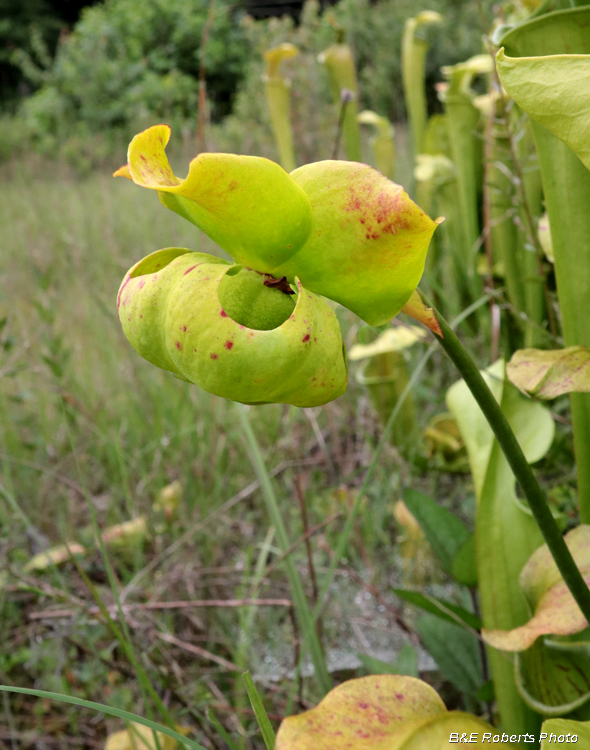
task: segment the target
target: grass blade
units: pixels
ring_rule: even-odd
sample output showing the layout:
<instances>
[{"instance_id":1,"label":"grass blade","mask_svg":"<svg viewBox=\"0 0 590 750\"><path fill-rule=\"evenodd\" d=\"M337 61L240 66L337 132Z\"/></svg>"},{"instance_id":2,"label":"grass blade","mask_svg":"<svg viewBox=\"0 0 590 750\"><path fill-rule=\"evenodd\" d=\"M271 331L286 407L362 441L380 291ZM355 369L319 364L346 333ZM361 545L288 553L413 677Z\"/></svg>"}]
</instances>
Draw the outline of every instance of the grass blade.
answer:
<instances>
[{"instance_id":1,"label":"grass blade","mask_svg":"<svg viewBox=\"0 0 590 750\"><path fill-rule=\"evenodd\" d=\"M134 722L145 726L168 736L193 750L206 750L198 743L188 739L181 734L161 724L126 711L95 702L75 697L47 691L13 686L0 685L0 691L29 695L41 698L45 698L86 708L118 718L128 722Z\"/></svg>"},{"instance_id":2,"label":"grass blade","mask_svg":"<svg viewBox=\"0 0 590 750\"><path fill-rule=\"evenodd\" d=\"M332 683L327 667L323 650L316 631L314 618L305 595L300 575L291 557L287 555L284 560L296 614L313 664L320 689L324 695L332 689ZM245 436L251 459L261 487L271 521L275 529L279 544L283 552L289 550L290 544L279 506L272 485L269 475L264 463L256 437L253 431L244 408L241 404L236 404L236 409Z\"/></svg>"},{"instance_id":3,"label":"grass blade","mask_svg":"<svg viewBox=\"0 0 590 750\"><path fill-rule=\"evenodd\" d=\"M275 740L275 734L269 720L265 709L259 694L248 670L242 675L247 692L259 727L267 750L274 750Z\"/></svg>"}]
</instances>

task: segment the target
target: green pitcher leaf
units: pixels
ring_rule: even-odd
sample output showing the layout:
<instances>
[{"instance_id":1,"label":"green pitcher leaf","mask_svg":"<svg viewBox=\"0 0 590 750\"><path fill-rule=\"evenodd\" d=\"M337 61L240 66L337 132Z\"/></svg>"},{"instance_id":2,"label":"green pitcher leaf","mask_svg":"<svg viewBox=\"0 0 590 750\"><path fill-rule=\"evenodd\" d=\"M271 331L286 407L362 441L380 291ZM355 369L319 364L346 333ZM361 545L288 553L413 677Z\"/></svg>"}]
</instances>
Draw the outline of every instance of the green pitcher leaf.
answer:
<instances>
[{"instance_id":1,"label":"green pitcher leaf","mask_svg":"<svg viewBox=\"0 0 590 750\"><path fill-rule=\"evenodd\" d=\"M532 709L546 716L557 716L569 713L583 705L590 699L590 657L583 648L572 650L550 646L539 640L528 650L515 655L515 678L521 696Z\"/></svg>"},{"instance_id":2,"label":"green pitcher leaf","mask_svg":"<svg viewBox=\"0 0 590 750\"><path fill-rule=\"evenodd\" d=\"M523 392L541 399L553 399L560 395L571 392L590 392L590 348L579 346L573 346L559 350L549 350L527 349L516 351L507 366L506 371L510 381Z\"/></svg>"},{"instance_id":3,"label":"green pitcher leaf","mask_svg":"<svg viewBox=\"0 0 590 750\"><path fill-rule=\"evenodd\" d=\"M511 386L505 388L505 366L503 360L499 360L482 374L495 397L504 406L509 407L509 419L528 461L533 463L543 457L552 443L554 432L554 423L548 410L540 404L534 403L522 396ZM477 497L480 498L489 464L494 440L493 432L466 384L461 379L448 390L446 399L449 409L454 415L466 445ZM506 395L506 405L502 402Z\"/></svg>"},{"instance_id":4,"label":"green pitcher leaf","mask_svg":"<svg viewBox=\"0 0 590 750\"><path fill-rule=\"evenodd\" d=\"M556 565L546 545L542 545L531 557L521 572L519 581L524 594L534 613L533 617L524 625L510 630L482 629L482 636L487 643L497 649L519 652L528 649L541 635L553 635L566 636L579 633L589 626L587 622L560 575ZM586 582L590 582L590 526L582 525L565 535L565 541Z\"/></svg>"},{"instance_id":5,"label":"green pitcher leaf","mask_svg":"<svg viewBox=\"0 0 590 750\"><path fill-rule=\"evenodd\" d=\"M477 587L478 579L475 540L475 535L472 534L457 553L453 561L452 574L458 582L469 587L473 588Z\"/></svg>"},{"instance_id":6,"label":"green pitcher leaf","mask_svg":"<svg viewBox=\"0 0 590 750\"><path fill-rule=\"evenodd\" d=\"M590 140L588 136L590 125L590 97L587 93L587 82L590 75L590 55L549 55L541 57L527 57L511 58L501 49L497 55L497 67L499 75L507 92L530 116L567 144L579 157L586 167L590 169Z\"/></svg>"},{"instance_id":7,"label":"green pitcher leaf","mask_svg":"<svg viewBox=\"0 0 590 750\"><path fill-rule=\"evenodd\" d=\"M398 750L441 750L449 746L449 740L459 742L460 735L465 734L469 737L474 733L473 747L486 747L486 739L495 733L492 727L477 717L461 712L448 712L438 694L426 683L411 677L386 675L350 679L331 691L315 708L301 714L284 719L277 734L275 750ZM516 749L515 744L502 745Z\"/></svg>"},{"instance_id":8,"label":"green pitcher leaf","mask_svg":"<svg viewBox=\"0 0 590 750\"><path fill-rule=\"evenodd\" d=\"M564 741L569 734L571 743L576 743L581 740L581 748L586 744L590 748L590 722L582 722L569 719L556 718L544 721L541 730L540 738L541 742L541 746L540 750L552 750L557 740L563 736Z\"/></svg>"},{"instance_id":9,"label":"green pitcher leaf","mask_svg":"<svg viewBox=\"0 0 590 750\"><path fill-rule=\"evenodd\" d=\"M390 121L385 117L381 116L370 110L364 110L358 116L359 123L374 126L376 134L369 139L370 144L373 152L375 165L377 169L387 177L393 180L395 171L395 151L394 128Z\"/></svg>"},{"instance_id":10,"label":"green pitcher leaf","mask_svg":"<svg viewBox=\"0 0 590 750\"><path fill-rule=\"evenodd\" d=\"M300 52L294 44L284 43L264 52L266 67L262 79L264 83L271 122L280 157L281 164L287 172L292 171L296 166L290 117L290 80L280 73L280 65L283 60L292 58Z\"/></svg>"},{"instance_id":11,"label":"green pitcher leaf","mask_svg":"<svg viewBox=\"0 0 590 750\"><path fill-rule=\"evenodd\" d=\"M211 393L245 403L279 402L302 406L320 405L342 394L347 386L346 360L337 318L326 302L298 284L294 304L288 300L277 305L275 299L282 291L264 285L264 274L257 274L261 291L253 298L249 274L243 281L240 266L232 266L212 256L180 250L181 254L169 260L175 253L169 249L152 254L132 268L122 283L118 299L119 317L125 334L136 351L147 360L185 380L195 383ZM233 314L241 320L247 312L249 323L258 319L260 328L251 328L232 318L220 302L220 290L231 302ZM156 265L164 266L154 273L150 270Z\"/></svg>"},{"instance_id":12,"label":"green pitcher leaf","mask_svg":"<svg viewBox=\"0 0 590 750\"><path fill-rule=\"evenodd\" d=\"M362 158L360 132L358 121L358 108L357 104L358 88L354 59L350 47L345 44L335 44L322 52L318 57L319 62L326 65L330 76L332 91L335 104L340 114L342 106L345 107L342 128L347 157L350 161L361 162ZM342 94L343 89L350 92L351 99L343 105Z\"/></svg>"},{"instance_id":13,"label":"green pitcher leaf","mask_svg":"<svg viewBox=\"0 0 590 750\"><path fill-rule=\"evenodd\" d=\"M528 604L518 582L518 576L533 552L544 543L534 519L518 504L514 475L477 403L464 382L460 381L450 388L447 394L447 403L457 422L467 449L478 503L476 521L476 551L482 620L486 628L510 630L527 622L530 616ZM554 423L548 410L541 404L528 399L506 380L504 363L500 360L482 374L509 422L529 462L538 461L550 447L554 433ZM496 651L490 651L489 656L498 704L507 731L536 730L536 719L519 695L514 682L512 662Z\"/></svg>"},{"instance_id":14,"label":"green pitcher leaf","mask_svg":"<svg viewBox=\"0 0 590 750\"><path fill-rule=\"evenodd\" d=\"M311 234L305 246L286 263L273 271L274 276L299 277L304 287L338 302L353 311L371 325L381 325L392 319L407 302L422 276L428 245L438 222L432 221L409 197L402 187L392 182L376 170L363 164L340 161L325 161L307 165L294 171L291 176L302 188L311 202L313 217Z\"/></svg>"},{"instance_id":15,"label":"green pitcher leaf","mask_svg":"<svg viewBox=\"0 0 590 750\"><path fill-rule=\"evenodd\" d=\"M422 153L424 145L424 135L427 119L427 110L425 86L425 71L426 55L429 47L429 43L423 34L424 27L433 24L440 24L443 19L439 13L432 11L422 11L415 17L406 19L402 41L402 77L406 104L412 131L414 154Z\"/></svg>"},{"instance_id":16,"label":"green pitcher leaf","mask_svg":"<svg viewBox=\"0 0 590 750\"><path fill-rule=\"evenodd\" d=\"M196 225L238 262L259 271L269 272L295 254L305 243L310 233L311 211L308 199L299 185L276 163L260 157L202 153L191 161L187 178L183 181L173 174L164 149L170 137L170 128L165 125L156 125L135 136L129 145L128 165L117 171L114 176L126 176L140 186L156 190L163 204Z\"/></svg>"}]
</instances>

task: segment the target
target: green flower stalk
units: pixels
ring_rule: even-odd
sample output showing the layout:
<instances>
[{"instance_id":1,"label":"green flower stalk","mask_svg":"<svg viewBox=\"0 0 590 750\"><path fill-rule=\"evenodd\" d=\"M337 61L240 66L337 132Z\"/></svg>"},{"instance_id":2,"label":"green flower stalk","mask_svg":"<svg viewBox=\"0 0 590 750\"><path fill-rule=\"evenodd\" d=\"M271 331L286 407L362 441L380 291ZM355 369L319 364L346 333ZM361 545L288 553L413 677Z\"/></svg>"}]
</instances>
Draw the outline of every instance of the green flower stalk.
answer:
<instances>
[{"instance_id":1,"label":"green flower stalk","mask_svg":"<svg viewBox=\"0 0 590 750\"><path fill-rule=\"evenodd\" d=\"M394 128L391 122L385 117L379 115L369 110L365 110L358 115L358 123L375 126L375 134L370 138L369 142L373 152L375 166L383 174L390 179L394 180L395 164L395 151Z\"/></svg>"},{"instance_id":2,"label":"green flower stalk","mask_svg":"<svg viewBox=\"0 0 590 750\"><path fill-rule=\"evenodd\" d=\"M530 115L539 157L544 192L551 229L557 287L565 342L566 346L581 345L590 347L590 330L586 322L590 319L590 215L590 141L588 137L590 102L586 86L590 70L590 37L588 33L590 10L588 6L546 14L520 25L505 35L500 42L505 46L497 55L498 72L505 88L521 109ZM590 396L586 394L571 394L571 404L581 520L590 523Z\"/></svg>"},{"instance_id":3,"label":"green flower stalk","mask_svg":"<svg viewBox=\"0 0 590 750\"><path fill-rule=\"evenodd\" d=\"M410 315L425 316L413 293L423 271L427 249L436 225L399 187L368 165L338 161L317 162L296 170L290 175L274 162L257 157L202 153L191 162L187 179L176 178L164 153L171 129L159 124L137 135L129 146L128 163L114 174L156 191L162 203L197 226L234 258L234 264L183 248L161 249L135 264L125 276L118 295L118 313L125 335L141 356L157 366L216 395L249 404L277 402L303 406L322 405L344 393L347 383L347 364L339 326L333 310L323 297L344 305L372 325L383 325L404 308Z\"/></svg>"},{"instance_id":4,"label":"green flower stalk","mask_svg":"<svg viewBox=\"0 0 590 750\"><path fill-rule=\"evenodd\" d=\"M296 168L296 162L290 116L290 80L281 74L280 67L282 61L296 56L299 52L297 47L289 43L284 43L265 52L266 69L262 77L265 87L266 96L274 135L279 153L281 166L289 173Z\"/></svg>"},{"instance_id":5,"label":"green flower stalk","mask_svg":"<svg viewBox=\"0 0 590 750\"><path fill-rule=\"evenodd\" d=\"M327 67L331 80L334 102L339 113L345 108L343 113L342 126L345 148L348 160L362 162L360 131L358 121L358 86L354 61L351 49L348 45L338 43L321 52L317 60ZM350 93L347 97L343 97L343 91Z\"/></svg>"},{"instance_id":6,"label":"green flower stalk","mask_svg":"<svg viewBox=\"0 0 590 750\"><path fill-rule=\"evenodd\" d=\"M422 34L425 26L442 22L442 17L439 13L432 11L423 11L415 17L406 20L402 41L402 72L404 92L413 140L414 153L418 154L424 152L424 140L427 118L427 111L425 91L425 62L429 45L426 39Z\"/></svg>"}]
</instances>

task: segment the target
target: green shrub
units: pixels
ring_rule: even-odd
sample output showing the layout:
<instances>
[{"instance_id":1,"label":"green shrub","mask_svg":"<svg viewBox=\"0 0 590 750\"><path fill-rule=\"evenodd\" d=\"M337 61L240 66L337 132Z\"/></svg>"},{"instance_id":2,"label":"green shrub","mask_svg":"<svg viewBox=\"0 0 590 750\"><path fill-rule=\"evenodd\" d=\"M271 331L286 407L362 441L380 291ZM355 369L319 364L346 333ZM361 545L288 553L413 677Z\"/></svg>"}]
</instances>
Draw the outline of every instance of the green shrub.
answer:
<instances>
[{"instance_id":1,"label":"green shrub","mask_svg":"<svg viewBox=\"0 0 590 750\"><path fill-rule=\"evenodd\" d=\"M16 58L28 79L41 88L22 104L21 112L28 128L42 150L50 150L72 138L84 136L110 131L119 132L125 140L139 128L164 120L176 125L196 124L201 37L209 6L208 0L107 0L104 4L86 9L74 31L59 44L54 62L44 66L39 64L43 55L36 55L37 60L21 51ZM226 0L219 0L205 59L213 119L229 113L234 91L243 70L248 49L244 33Z\"/></svg>"}]
</instances>

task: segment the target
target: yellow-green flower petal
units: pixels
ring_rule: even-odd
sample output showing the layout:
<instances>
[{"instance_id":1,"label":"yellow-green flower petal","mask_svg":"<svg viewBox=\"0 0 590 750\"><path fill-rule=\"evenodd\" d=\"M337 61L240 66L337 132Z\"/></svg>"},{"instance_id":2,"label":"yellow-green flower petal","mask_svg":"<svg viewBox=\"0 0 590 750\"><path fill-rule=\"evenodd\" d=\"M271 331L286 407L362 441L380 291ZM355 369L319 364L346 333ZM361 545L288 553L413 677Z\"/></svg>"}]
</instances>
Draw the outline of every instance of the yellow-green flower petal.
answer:
<instances>
[{"instance_id":1,"label":"yellow-green flower petal","mask_svg":"<svg viewBox=\"0 0 590 750\"><path fill-rule=\"evenodd\" d=\"M279 326L270 330L251 329L232 319L221 305L218 294L219 284L234 267L214 257L181 249L166 249L152 254L132 268L123 281L119 294L119 317L125 334L136 351L147 360L183 379L197 384L210 393L245 403L279 402L305 407L321 405L341 395L347 387L347 368L339 326L335 314L324 301L299 285L294 312Z\"/></svg>"},{"instance_id":2,"label":"yellow-green flower petal","mask_svg":"<svg viewBox=\"0 0 590 750\"><path fill-rule=\"evenodd\" d=\"M187 178L183 181L173 174L164 149L170 137L170 128L165 125L156 125L135 136L128 149L128 165L117 171L114 175L129 177L138 185L157 190L162 203L197 226L239 263L268 273L291 257L303 246L309 235L311 223L311 210L308 199L301 187L277 164L264 158L215 153L201 153L191 161Z\"/></svg>"},{"instance_id":3,"label":"yellow-green flower petal","mask_svg":"<svg viewBox=\"0 0 590 750\"><path fill-rule=\"evenodd\" d=\"M298 276L305 287L338 302L353 311L371 325L380 325L394 317L407 302L422 276L428 245L439 220L433 221L411 200L402 187L392 182L375 169L363 164L339 161L323 161L301 167L293 172L292 176L309 196L313 213L313 225L309 239L300 252L275 271L275 275Z\"/></svg>"}]
</instances>

